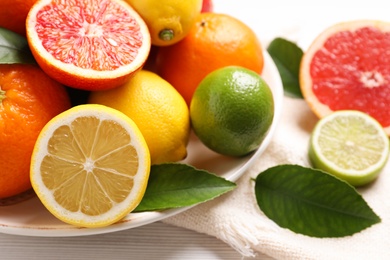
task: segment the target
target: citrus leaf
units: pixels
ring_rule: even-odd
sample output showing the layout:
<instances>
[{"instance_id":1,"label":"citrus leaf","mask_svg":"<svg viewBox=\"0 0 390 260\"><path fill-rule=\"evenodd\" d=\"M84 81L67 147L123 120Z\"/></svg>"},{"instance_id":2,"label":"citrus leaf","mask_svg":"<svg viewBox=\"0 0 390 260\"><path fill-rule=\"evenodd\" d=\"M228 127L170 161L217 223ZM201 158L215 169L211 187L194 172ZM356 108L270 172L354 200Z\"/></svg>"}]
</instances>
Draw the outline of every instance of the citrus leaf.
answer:
<instances>
[{"instance_id":1,"label":"citrus leaf","mask_svg":"<svg viewBox=\"0 0 390 260\"><path fill-rule=\"evenodd\" d=\"M255 186L255 192L258 205L263 212L267 216L281 227L289 229L294 232L314 237L341 237L351 235L381 221L358 192L349 184L331 175L324 172L296 165L280 165L268 169L257 176Z\"/></svg>"},{"instance_id":2,"label":"citrus leaf","mask_svg":"<svg viewBox=\"0 0 390 260\"><path fill-rule=\"evenodd\" d=\"M0 64L22 63L27 64L34 64L35 60L29 48L26 38L18 34L6 29L0 27Z\"/></svg>"},{"instance_id":3,"label":"citrus leaf","mask_svg":"<svg viewBox=\"0 0 390 260\"><path fill-rule=\"evenodd\" d=\"M203 170L199 170L189 165L176 163L167 164L152 165L148 185L142 201L134 211L134 212L158 210L191 206L203 202L211 200L223 194L232 190L236 187L236 184L220 177Z\"/></svg>"},{"instance_id":4,"label":"citrus leaf","mask_svg":"<svg viewBox=\"0 0 390 260\"><path fill-rule=\"evenodd\" d=\"M303 51L294 43L282 38L275 38L269 45L267 49L268 52L272 58L280 74L282 81L285 93L293 97L303 98L300 88L299 79L299 73L300 63L303 55Z\"/></svg>"}]
</instances>

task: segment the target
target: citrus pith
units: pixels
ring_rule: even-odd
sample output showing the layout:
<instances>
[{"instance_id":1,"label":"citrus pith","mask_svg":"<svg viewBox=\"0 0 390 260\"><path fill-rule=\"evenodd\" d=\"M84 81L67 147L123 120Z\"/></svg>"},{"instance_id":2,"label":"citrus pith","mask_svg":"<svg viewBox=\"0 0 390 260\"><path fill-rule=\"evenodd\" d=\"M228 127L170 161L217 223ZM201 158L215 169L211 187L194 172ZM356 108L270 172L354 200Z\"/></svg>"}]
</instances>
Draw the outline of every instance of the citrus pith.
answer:
<instances>
[{"instance_id":1,"label":"citrus pith","mask_svg":"<svg viewBox=\"0 0 390 260\"><path fill-rule=\"evenodd\" d=\"M89 227L99 227L109 225L121 219L135 208L143 197L146 187L150 170L150 154L143 136L133 121L121 112L105 106L88 104L76 106L54 117L42 130L35 145L31 162L31 182L36 193L44 205L54 216L67 223L78 226Z\"/></svg>"},{"instance_id":2,"label":"citrus pith","mask_svg":"<svg viewBox=\"0 0 390 260\"><path fill-rule=\"evenodd\" d=\"M369 114L381 123L388 135L390 135L390 74L389 69L390 59L387 53L390 46L390 23L382 21L360 20L335 24L318 35L304 54L300 69L300 83L303 96L315 114L321 118L337 110L358 110Z\"/></svg>"},{"instance_id":3,"label":"citrus pith","mask_svg":"<svg viewBox=\"0 0 390 260\"><path fill-rule=\"evenodd\" d=\"M31 9L26 20L27 39L31 50L38 63L45 72L53 78L67 86L88 90L97 90L117 87L125 82L144 65L150 50L150 35L146 24L134 9L124 1L116 0L105 1L101 0L75 1L38 0Z\"/></svg>"}]
</instances>

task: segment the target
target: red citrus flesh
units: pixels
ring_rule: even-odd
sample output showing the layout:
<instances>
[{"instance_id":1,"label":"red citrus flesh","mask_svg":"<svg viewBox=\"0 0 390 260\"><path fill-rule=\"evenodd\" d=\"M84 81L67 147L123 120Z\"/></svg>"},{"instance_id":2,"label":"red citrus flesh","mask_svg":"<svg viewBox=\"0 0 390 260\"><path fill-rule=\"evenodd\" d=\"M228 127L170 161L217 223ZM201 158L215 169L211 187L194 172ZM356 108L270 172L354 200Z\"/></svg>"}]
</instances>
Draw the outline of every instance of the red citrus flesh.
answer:
<instances>
[{"instance_id":1,"label":"red citrus flesh","mask_svg":"<svg viewBox=\"0 0 390 260\"><path fill-rule=\"evenodd\" d=\"M333 111L350 109L364 112L372 116L380 122L388 134L390 134L390 24L376 21L353 21L346 23L338 24L326 30L316 38L303 57L301 65L300 80L303 95L315 113L321 118Z\"/></svg>"},{"instance_id":2,"label":"red citrus flesh","mask_svg":"<svg viewBox=\"0 0 390 260\"><path fill-rule=\"evenodd\" d=\"M145 62L150 50L150 36L146 25L140 16L124 1L112 0L91 0L77 1L67 0L63 1L55 0L40 0L31 9L27 19L27 36L33 53L39 64L45 72L60 82L71 87L93 90L112 88L124 83L131 74L141 68Z\"/></svg>"}]
</instances>

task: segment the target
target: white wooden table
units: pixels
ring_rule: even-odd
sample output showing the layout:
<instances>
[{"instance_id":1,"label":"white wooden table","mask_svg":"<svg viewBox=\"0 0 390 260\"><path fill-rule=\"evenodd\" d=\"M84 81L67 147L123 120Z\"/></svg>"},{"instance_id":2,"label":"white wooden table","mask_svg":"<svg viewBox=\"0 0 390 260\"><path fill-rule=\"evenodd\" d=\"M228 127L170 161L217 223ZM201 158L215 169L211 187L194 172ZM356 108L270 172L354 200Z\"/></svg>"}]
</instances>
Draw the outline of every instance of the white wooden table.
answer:
<instances>
[{"instance_id":1,"label":"white wooden table","mask_svg":"<svg viewBox=\"0 0 390 260\"><path fill-rule=\"evenodd\" d=\"M106 234L77 237L32 237L4 234L0 234L0 259L4 260L15 259L97 259L110 259L114 260L119 259L146 259L151 260L156 259L163 260L182 259L213 260L217 259L232 260L248 259L250 258L242 258L240 254L221 241L212 237L192 231L173 226L159 222L133 229ZM251 259L272 259L263 255Z\"/></svg>"}]
</instances>

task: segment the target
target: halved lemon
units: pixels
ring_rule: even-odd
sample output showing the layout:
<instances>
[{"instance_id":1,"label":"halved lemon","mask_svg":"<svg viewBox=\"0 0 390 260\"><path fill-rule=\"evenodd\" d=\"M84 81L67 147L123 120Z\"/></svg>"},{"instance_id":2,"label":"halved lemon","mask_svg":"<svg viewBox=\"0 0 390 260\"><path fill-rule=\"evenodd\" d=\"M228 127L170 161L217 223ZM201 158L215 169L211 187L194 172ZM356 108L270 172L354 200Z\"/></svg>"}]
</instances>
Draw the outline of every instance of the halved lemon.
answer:
<instances>
[{"instance_id":1,"label":"halved lemon","mask_svg":"<svg viewBox=\"0 0 390 260\"><path fill-rule=\"evenodd\" d=\"M315 127L312 133L310 141L309 156L315 168L319 168L344 180L355 186L359 186L367 184L375 179L384 167L389 157L389 139L383 128L377 120L365 113L359 111L349 110L339 110L321 119Z\"/></svg>"},{"instance_id":2,"label":"halved lemon","mask_svg":"<svg viewBox=\"0 0 390 260\"><path fill-rule=\"evenodd\" d=\"M146 143L139 129L131 119L117 110L101 105L88 104L76 106L54 117L42 130L36 142L32 156L30 176L33 189L43 204L54 216L63 221L70 224L83 227L100 227L109 225L121 219L133 210L141 201L146 189L150 170L150 154Z\"/></svg>"}]
</instances>

